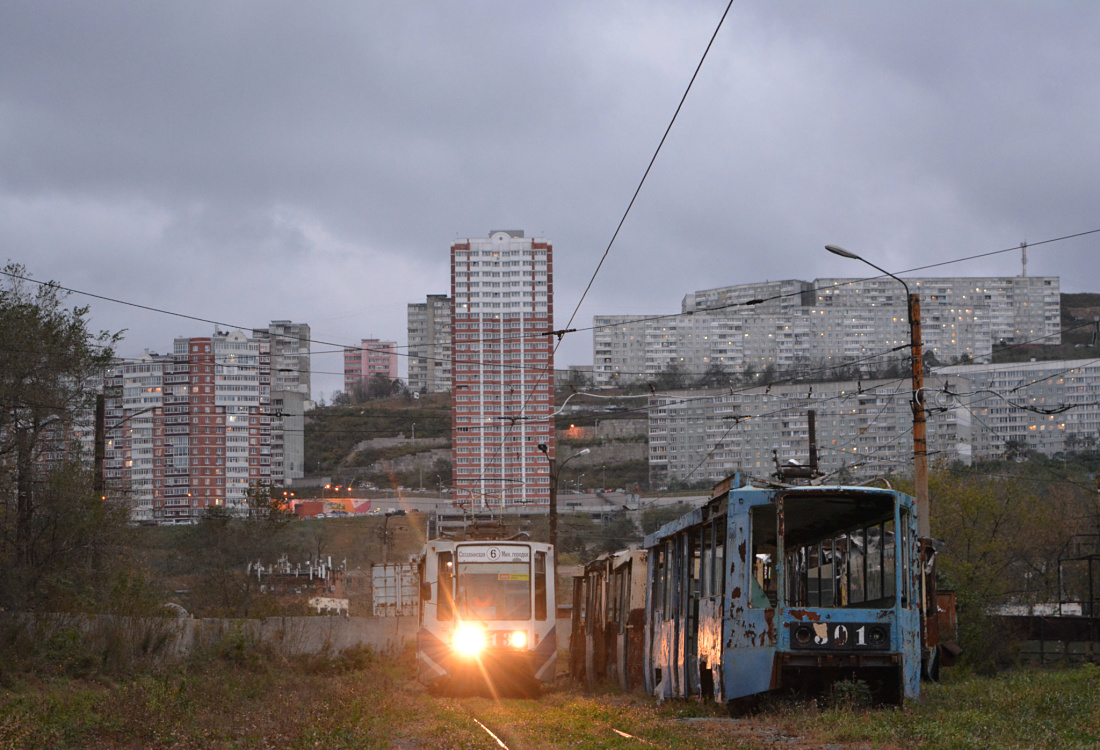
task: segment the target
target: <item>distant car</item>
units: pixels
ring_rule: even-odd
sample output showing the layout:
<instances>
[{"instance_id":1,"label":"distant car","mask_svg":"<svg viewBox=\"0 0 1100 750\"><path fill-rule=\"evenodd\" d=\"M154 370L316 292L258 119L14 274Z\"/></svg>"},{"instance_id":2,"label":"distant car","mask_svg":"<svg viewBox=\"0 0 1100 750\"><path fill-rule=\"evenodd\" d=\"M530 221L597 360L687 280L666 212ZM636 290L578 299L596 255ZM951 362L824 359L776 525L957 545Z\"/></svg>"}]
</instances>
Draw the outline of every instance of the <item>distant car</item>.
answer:
<instances>
[{"instance_id":1,"label":"distant car","mask_svg":"<svg viewBox=\"0 0 1100 750\"><path fill-rule=\"evenodd\" d=\"M406 510L402 509L391 509L386 512L386 516L403 516L407 515Z\"/></svg>"}]
</instances>

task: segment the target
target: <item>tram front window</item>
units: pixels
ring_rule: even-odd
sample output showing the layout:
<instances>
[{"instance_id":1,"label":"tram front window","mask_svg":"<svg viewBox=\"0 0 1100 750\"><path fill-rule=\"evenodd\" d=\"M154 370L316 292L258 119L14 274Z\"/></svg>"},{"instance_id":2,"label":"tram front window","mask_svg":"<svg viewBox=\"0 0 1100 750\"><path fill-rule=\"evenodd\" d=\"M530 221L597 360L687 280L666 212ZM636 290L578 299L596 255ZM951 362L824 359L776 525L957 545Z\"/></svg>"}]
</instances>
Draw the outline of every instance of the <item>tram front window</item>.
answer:
<instances>
[{"instance_id":1,"label":"tram front window","mask_svg":"<svg viewBox=\"0 0 1100 750\"><path fill-rule=\"evenodd\" d=\"M522 620L531 618L531 584L529 562L488 562L460 563L458 567L456 595L455 600L460 618L484 620Z\"/></svg>"},{"instance_id":2,"label":"tram front window","mask_svg":"<svg viewBox=\"0 0 1100 750\"><path fill-rule=\"evenodd\" d=\"M895 605L895 571L897 551L894 524L894 497L889 494L856 493L846 496L842 493L835 492L818 496L801 495L784 498L785 535L786 599L789 607L887 608Z\"/></svg>"}]
</instances>

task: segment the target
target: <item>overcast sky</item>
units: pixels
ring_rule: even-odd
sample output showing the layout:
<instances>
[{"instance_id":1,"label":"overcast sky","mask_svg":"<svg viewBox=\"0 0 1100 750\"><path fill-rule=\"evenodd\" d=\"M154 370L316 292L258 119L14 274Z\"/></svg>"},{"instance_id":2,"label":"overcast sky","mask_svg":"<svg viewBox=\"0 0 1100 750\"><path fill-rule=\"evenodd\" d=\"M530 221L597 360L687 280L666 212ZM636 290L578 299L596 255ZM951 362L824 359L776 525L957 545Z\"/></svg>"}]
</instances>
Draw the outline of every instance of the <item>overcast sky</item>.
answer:
<instances>
[{"instance_id":1,"label":"overcast sky","mask_svg":"<svg viewBox=\"0 0 1100 750\"><path fill-rule=\"evenodd\" d=\"M352 344L372 335L406 344L406 304L449 291L448 248L454 240L514 227L554 245L557 325L564 326L603 253L719 19L725 0L692 2L234 2L0 2L0 241L5 258L25 264L35 278L119 299L250 328L277 318L308 322L317 341ZM587 327L596 313L676 313L684 294L698 289L771 279L862 275L866 267L824 253L823 244L839 244L895 271L1100 228L1100 2L832 2L737 0L574 326ZM128 329L121 354L170 350L173 336L210 334L212 325L76 296L91 305L95 328ZM1059 275L1063 291L1100 291L1099 235L1031 248L1028 275ZM939 269L943 275L1018 275L1019 252ZM340 355L316 354L313 393L328 397L342 385ZM555 365L592 364L591 337L585 333L565 337Z\"/></svg>"}]
</instances>

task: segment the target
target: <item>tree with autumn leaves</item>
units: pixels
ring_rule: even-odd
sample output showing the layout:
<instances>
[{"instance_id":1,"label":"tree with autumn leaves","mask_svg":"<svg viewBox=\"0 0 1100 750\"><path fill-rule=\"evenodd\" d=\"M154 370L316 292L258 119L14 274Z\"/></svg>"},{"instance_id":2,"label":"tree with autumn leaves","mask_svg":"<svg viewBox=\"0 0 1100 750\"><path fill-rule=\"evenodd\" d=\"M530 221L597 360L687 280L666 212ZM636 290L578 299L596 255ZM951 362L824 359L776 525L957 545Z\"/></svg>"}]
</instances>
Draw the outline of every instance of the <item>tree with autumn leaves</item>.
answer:
<instances>
[{"instance_id":1,"label":"tree with autumn leaves","mask_svg":"<svg viewBox=\"0 0 1100 750\"><path fill-rule=\"evenodd\" d=\"M1098 522L1096 492L1089 465L1032 455L1025 461L983 462L969 468L959 465L931 473L929 485L932 508L932 537L944 541L936 563L942 586L955 590L959 608L959 641L976 667L989 669L1011 658L1013 642L994 615L998 606L1007 604L1030 605L1059 602L1059 562L1084 550L1094 551ZM1072 575L1062 579L1061 599L1079 601L1089 594Z\"/></svg>"},{"instance_id":2,"label":"tree with autumn leaves","mask_svg":"<svg viewBox=\"0 0 1100 750\"><path fill-rule=\"evenodd\" d=\"M110 568L126 528L126 510L94 495L91 464L81 453L78 436L82 422L92 415L96 388L105 368L111 363L119 334L90 331L87 307L66 307L66 294L57 284L32 281L22 266L9 263L0 277L0 571L0 608L25 610L87 608L111 586Z\"/></svg>"}]
</instances>

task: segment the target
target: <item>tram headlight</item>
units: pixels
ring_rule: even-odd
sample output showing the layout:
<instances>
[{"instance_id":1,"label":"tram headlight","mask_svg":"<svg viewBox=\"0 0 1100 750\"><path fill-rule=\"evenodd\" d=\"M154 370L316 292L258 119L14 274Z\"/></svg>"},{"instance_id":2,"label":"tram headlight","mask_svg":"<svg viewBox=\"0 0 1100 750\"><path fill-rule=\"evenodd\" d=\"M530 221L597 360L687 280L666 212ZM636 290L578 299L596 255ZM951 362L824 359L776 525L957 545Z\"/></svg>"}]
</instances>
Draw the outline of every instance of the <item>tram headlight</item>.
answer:
<instances>
[{"instance_id":1,"label":"tram headlight","mask_svg":"<svg viewBox=\"0 0 1100 750\"><path fill-rule=\"evenodd\" d=\"M527 643L527 632L520 630L519 631L515 631L510 634L509 641L510 646L517 649L522 649L526 647Z\"/></svg>"},{"instance_id":2,"label":"tram headlight","mask_svg":"<svg viewBox=\"0 0 1100 750\"><path fill-rule=\"evenodd\" d=\"M889 632L886 626L880 625L871 625L868 635L868 642L871 646L878 647L882 647L888 644L889 640Z\"/></svg>"},{"instance_id":3,"label":"tram headlight","mask_svg":"<svg viewBox=\"0 0 1100 750\"><path fill-rule=\"evenodd\" d=\"M487 635L484 627L473 623L458 623L453 635L453 649L464 656L473 657L481 653L486 646Z\"/></svg>"},{"instance_id":4,"label":"tram headlight","mask_svg":"<svg viewBox=\"0 0 1100 750\"><path fill-rule=\"evenodd\" d=\"M808 645L813 639L814 635L814 631L812 627L806 624L801 624L795 629L794 634L795 640L802 645Z\"/></svg>"}]
</instances>

